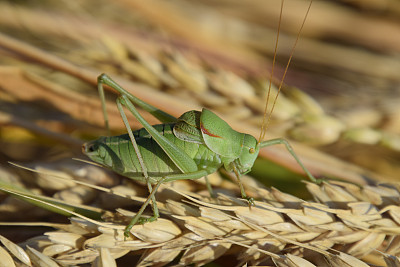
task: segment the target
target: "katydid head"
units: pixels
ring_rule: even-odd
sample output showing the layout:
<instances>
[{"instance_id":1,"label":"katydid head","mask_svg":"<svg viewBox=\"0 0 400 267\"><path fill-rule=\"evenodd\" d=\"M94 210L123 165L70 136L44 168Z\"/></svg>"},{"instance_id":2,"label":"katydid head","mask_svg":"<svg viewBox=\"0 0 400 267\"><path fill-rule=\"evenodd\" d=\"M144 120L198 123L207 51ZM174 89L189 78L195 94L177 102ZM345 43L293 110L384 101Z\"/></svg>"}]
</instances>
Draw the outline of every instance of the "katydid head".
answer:
<instances>
[{"instance_id":1,"label":"katydid head","mask_svg":"<svg viewBox=\"0 0 400 267\"><path fill-rule=\"evenodd\" d=\"M239 157L234 161L235 166L239 174L245 174L251 171L251 169L259 153L260 147L256 139L252 136L248 134L244 134L244 138L242 146L242 150Z\"/></svg>"}]
</instances>

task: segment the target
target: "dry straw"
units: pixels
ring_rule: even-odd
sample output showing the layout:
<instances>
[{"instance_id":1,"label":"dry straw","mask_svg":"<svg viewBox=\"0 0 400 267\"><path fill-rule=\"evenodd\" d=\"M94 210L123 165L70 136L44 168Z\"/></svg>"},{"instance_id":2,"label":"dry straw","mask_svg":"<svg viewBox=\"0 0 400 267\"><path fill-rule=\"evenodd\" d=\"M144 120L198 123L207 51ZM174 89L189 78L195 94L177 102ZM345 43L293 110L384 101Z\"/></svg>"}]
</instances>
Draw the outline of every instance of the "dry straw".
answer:
<instances>
[{"instance_id":1,"label":"dry straw","mask_svg":"<svg viewBox=\"0 0 400 267\"><path fill-rule=\"evenodd\" d=\"M306 186L314 201L306 201L273 188L267 189L246 177L247 190L249 194L256 198L255 206L249 208L248 203L223 190L233 186L214 177L213 182L221 184L215 187L217 198L210 198L206 192L195 189L200 186L192 182L181 181L162 186L157 198L162 217L155 222L134 226L128 239L124 239L124 227L134 213L122 209L104 213L102 223L72 216L69 224L43 224L56 229L39 236L33 237L18 245L3 237L0 240L4 247L0 251L3 266L14 266L22 263L31 266L70 266L91 263L95 266L116 266L116 259L129 258L136 254L137 266L160 266L173 261L180 266L192 264L198 266L220 259L231 259L232 265L305 266L369 266L375 264L397 266L400 262L397 256L400 252L399 241L400 226L399 184L384 184L360 186L344 182L325 182L320 185L306 182ZM123 195L120 185L107 190ZM81 185L65 189L71 194L79 189ZM135 189L129 189L125 185L125 193L136 195ZM106 203L113 200L105 193L98 198L105 198ZM133 196L133 199L143 201L143 198ZM72 181L67 179L66 184Z\"/></svg>"}]
</instances>

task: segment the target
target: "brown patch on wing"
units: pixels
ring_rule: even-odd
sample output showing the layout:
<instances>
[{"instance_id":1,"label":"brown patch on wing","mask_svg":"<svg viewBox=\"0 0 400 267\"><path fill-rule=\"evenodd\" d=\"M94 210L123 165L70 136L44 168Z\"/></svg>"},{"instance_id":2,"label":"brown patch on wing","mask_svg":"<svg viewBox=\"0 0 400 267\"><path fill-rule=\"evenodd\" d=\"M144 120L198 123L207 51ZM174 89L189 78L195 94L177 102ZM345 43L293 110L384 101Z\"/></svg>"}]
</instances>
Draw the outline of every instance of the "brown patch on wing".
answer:
<instances>
[{"instance_id":1,"label":"brown patch on wing","mask_svg":"<svg viewBox=\"0 0 400 267\"><path fill-rule=\"evenodd\" d=\"M212 137L222 138L221 136L215 135L211 133L205 128L204 129L202 122L200 125L202 133L203 133Z\"/></svg>"}]
</instances>

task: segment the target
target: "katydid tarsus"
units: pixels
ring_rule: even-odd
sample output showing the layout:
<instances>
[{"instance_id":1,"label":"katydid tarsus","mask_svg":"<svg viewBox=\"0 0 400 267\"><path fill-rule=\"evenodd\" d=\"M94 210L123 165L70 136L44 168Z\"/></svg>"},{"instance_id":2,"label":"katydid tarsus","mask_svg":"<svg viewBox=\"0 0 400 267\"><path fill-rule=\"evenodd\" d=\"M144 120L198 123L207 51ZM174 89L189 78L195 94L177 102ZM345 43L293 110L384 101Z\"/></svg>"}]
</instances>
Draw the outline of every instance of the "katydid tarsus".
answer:
<instances>
[{"instance_id":1,"label":"katydid tarsus","mask_svg":"<svg viewBox=\"0 0 400 267\"><path fill-rule=\"evenodd\" d=\"M317 181L302 163L287 141L283 139L263 140L273 107L268 118L265 115L259 140L250 135L233 130L227 123L211 111L204 108L200 111L189 111L177 118L139 99L121 87L106 74L98 76L98 90L103 106L103 112L107 129L108 127L108 118L105 106L105 99L103 85L107 85L118 92L117 106L128 133L120 136L104 137L84 144L83 151L90 159L122 175L132 179L146 182L150 195L125 229L125 236L129 236L131 228L137 223L143 223L156 220L159 216L155 195L158 188L161 184L180 179L199 179L217 171L222 165L227 170L235 173L240 189L242 198L247 199L251 205L253 200L247 197L240 178L244 174L250 171L261 148L278 144L283 144L312 181ZM135 105L140 107L151 114L164 124L151 125L137 112ZM132 131L124 111L125 106L142 125L142 129ZM140 216L151 201L153 216L145 219ZM294 46L286 70L292 57L295 45ZM296 42L300 34L300 29ZM276 97L273 104L275 105Z\"/></svg>"}]
</instances>

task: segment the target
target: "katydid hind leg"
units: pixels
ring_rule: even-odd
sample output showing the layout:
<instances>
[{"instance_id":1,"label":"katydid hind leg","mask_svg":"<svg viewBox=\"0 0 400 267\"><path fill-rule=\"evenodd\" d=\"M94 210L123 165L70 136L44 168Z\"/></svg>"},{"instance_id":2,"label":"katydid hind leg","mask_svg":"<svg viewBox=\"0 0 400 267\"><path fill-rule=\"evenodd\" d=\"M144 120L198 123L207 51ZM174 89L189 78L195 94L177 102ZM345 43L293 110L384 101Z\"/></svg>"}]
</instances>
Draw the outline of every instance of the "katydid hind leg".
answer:
<instances>
[{"instance_id":1,"label":"katydid hind leg","mask_svg":"<svg viewBox=\"0 0 400 267\"><path fill-rule=\"evenodd\" d=\"M156 203L155 194L161 183L179 179L197 179L207 174L207 171L203 170L198 171L195 162L191 158L163 136L156 130L139 114L131 101L131 98L122 92L118 90L122 95L117 99L117 106L130 138L139 162L150 193L148 198L134 217L125 230L125 236L129 236L130 229L138 222L143 223L156 220L159 215L158 208ZM168 176L158 182L156 186L152 188L145 164L137 144L123 108L125 105L128 109L145 128L158 143L172 160L182 169L182 165L178 165L183 161L183 174L176 176ZM150 218L141 218L142 213L150 202L152 200L153 216ZM101 95L104 95L99 76L99 90ZM112 83L104 83L115 88L119 85Z\"/></svg>"},{"instance_id":2,"label":"katydid hind leg","mask_svg":"<svg viewBox=\"0 0 400 267\"><path fill-rule=\"evenodd\" d=\"M164 112L145 102L137 98L125 90L115 82L111 78L105 74L103 74L98 77L98 89L100 97L102 104L103 113L105 121L106 126L109 132L109 126L108 115L106 109L105 97L104 92L103 83L111 87L122 95L117 99L117 106L125 126L127 130L136 154L138 158L139 163L142 169L143 174L150 192L152 191L150 181L144 161L137 144L127 118L123 109L122 105L124 103L132 101L139 106L150 113L158 119L163 122L167 122L176 121L176 118L169 114ZM152 199L151 197L152 202L153 216L147 221L154 221L159 216L158 209L155 198L153 193ZM132 112L132 108L129 109L139 120L138 116L144 121L140 114ZM143 220L143 222L147 219Z\"/></svg>"},{"instance_id":3,"label":"katydid hind leg","mask_svg":"<svg viewBox=\"0 0 400 267\"><path fill-rule=\"evenodd\" d=\"M145 223L146 222L150 222L156 220L159 216L155 217L154 209L153 212L153 217L152 217L148 219L142 219L141 216L146 208L150 202L152 200L156 207L155 196L155 194L159 187L163 182L165 178L161 179L160 180L152 190L149 195L148 197L134 217L132 218L130 222L126 227L124 231L124 235L125 237L129 237L130 232L132 228L135 224L139 222L141 224ZM158 210L157 208L157 212L158 214Z\"/></svg>"},{"instance_id":4,"label":"katydid hind leg","mask_svg":"<svg viewBox=\"0 0 400 267\"><path fill-rule=\"evenodd\" d=\"M134 217L132 219L128 225L125 229L124 233L125 237L129 237L129 234L132 228L135 224L139 222L139 223L150 222L155 220L154 216L148 219L141 220L141 216L146 208L150 202L154 199L154 203L156 203L155 200L155 194L161 184L177 180L182 180L187 179L189 180L198 179L211 173L215 171L214 169L208 169L210 170L204 169L206 170L200 170L192 173L178 174L166 176L159 180L155 187L153 188L152 189L148 197ZM153 212L155 214L154 209ZM157 213L158 215L158 211L157 209Z\"/></svg>"},{"instance_id":5,"label":"katydid hind leg","mask_svg":"<svg viewBox=\"0 0 400 267\"><path fill-rule=\"evenodd\" d=\"M292 147L287 140L286 140L282 138L275 138L277 139L266 140L268 141L263 141L261 144L261 148L263 147L270 146L274 145L281 144L285 145L286 148L293 157L303 170L311 181L315 183L320 183L321 181L321 179L316 179L307 168L306 168L297 155L294 151Z\"/></svg>"},{"instance_id":6,"label":"katydid hind leg","mask_svg":"<svg viewBox=\"0 0 400 267\"><path fill-rule=\"evenodd\" d=\"M106 107L106 102L105 98L104 89L101 82L100 81L98 77L98 89L100 100L101 100L102 108L103 115L106 129L107 129L107 134L110 135L110 131L108 115Z\"/></svg>"},{"instance_id":7,"label":"katydid hind leg","mask_svg":"<svg viewBox=\"0 0 400 267\"><path fill-rule=\"evenodd\" d=\"M117 83L106 74L102 73L98 78L98 89L100 97L102 101L103 114L106 122L106 126L108 126L108 116L106 110L103 84L107 85L116 90L119 94L127 96L134 104L140 107L151 114L163 123L177 122L177 118L147 103L136 97L124 89Z\"/></svg>"},{"instance_id":8,"label":"katydid hind leg","mask_svg":"<svg viewBox=\"0 0 400 267\"><path fill-rule=\"evenodd\" d=\"M136 154L138 158L139 163L141 167L144 176L148 181L148 176L147 169L144 162L143 158L141 154L138 146L127 118L125 113L123 109L122 103L122 99L123 98L119 97L116 102L117 102L117 107L119 111L124 124L126 128L132 144Z\"/></svg>"},{"instance_id":9,"label":"katydid hind leg","mask_svg":"<svg viewBox=\"0 0 400 267\"><path fill-rule=\"evenodd\" d=\"M117 107L120 113L122 119L126 128L137 157L142 170L143 175L147 185L149 192L150 196L152 191L152 187L150 182L150 178L147 171L147 168L144 162L143 158L139 149L131 128L128 121L125 113L123 109L121 101L122 101L120 96L117 100ZM151 199L152 203L153 215L150 219L145 218L141 220L141 223L143 223L156 220L159 216L158 208L157 205L156 200L153 193Z\"/></svg>"},{"instance_id":10,"label":"katydid hind leg","mask_svg":"<svg viewBox=\"0 0 400 267\"><path fill-rule=\"evenodd\" d=\"M156 201L155 194L153 194L151 198L152 209L153 211L153 216L148 218L142 218L144 217L139 218L139 223L142 224L146 223L147 222L151 222L155 221L159 217L159 213L158 208ZM146 181L149 193L150 196L153 190L152 186L149 180Z\"/></svg>"},{"instance_id":11,"label":"katydid hind leg","mask_svg":"<svg viewBox=\"0 0 400 267\"><path fill-rule=\"evenodd\" d=\"M159 213L155 197L155 195L153 195L152 200L152 204L153 216L151 220L152 221L156 220L159 216ZM147 183L149 193L150 195L153 190L152 186L149 180Z\"/></svg>"}]
</instances>

